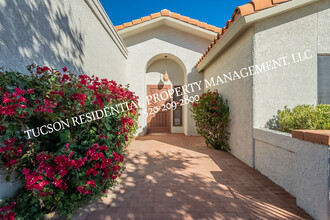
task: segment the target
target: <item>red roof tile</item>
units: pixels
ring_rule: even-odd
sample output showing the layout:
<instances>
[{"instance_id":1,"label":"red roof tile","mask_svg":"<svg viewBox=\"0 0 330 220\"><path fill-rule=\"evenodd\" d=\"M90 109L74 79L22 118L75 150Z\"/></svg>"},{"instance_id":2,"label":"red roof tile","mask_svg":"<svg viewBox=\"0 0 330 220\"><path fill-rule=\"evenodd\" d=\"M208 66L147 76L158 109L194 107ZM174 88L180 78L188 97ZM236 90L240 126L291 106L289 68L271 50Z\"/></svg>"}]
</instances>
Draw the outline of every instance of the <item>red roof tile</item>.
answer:
<instances>
[{"instance_id":1,"label":"red roof tile","mask_svg":"<svg viewBox=\"0 0 330 220\"><path fill-rule=\"evenodd\" d=\"M292 0L272 0L272 3L275 4L286 2L290 1Z\"/></svg>"},{"instance_id":2,"label":"red roof tile","mask_svg":"<svg viewBox=\"0 0 330 220\"><path fill-rule=\"evenodd\" d=\"M151 16L144 16L146 17L142 17L141 20L143 22L150 20L151 20ZM116 25L116 27L117 27L117 26Z\"/></svg>"},{"instance_id":3,"label":"red roof tile","mask_svg":"<svg viewBox=\"0 0 330 220\"><path fill-rule=\"evenodd\" d=\"M137 19L132 21L133 25L134 25L138 24L142 22L141 19Z\"/></svg>"},{"instance_id":4,"label":"red roof tile","mask_svg":"<svg viewBox=\"0 0 330 220\"><path fill-rule=\"evenodd\" d=\"M170 15L170 11L166 9L162 9L164 10L161 10L161 15L164 16L169 16Z\"/></svg>"},{"instance_id":5,"label":"red roof tile","mask_svg":"<svg viewBox=\"0 0 330 220\"><path fill-rule=\"evenodd\" d=\"M168 11L170 10L164 9L160 11L162 12L155 13L148 16L143 17L139 19L133 20L132 22L124 23L123 25L119 25L115 27L117 31L135 25L154 19L163 16L168 16L181 21L200 27L217 33L221 33L222 29L214 26L212 25L208 25L207 23L199 21L198 20L189 18L190 17L183 16L177 13L172 12Z\"/></svg>"},{"instance_id":6,"label":"red roof tile","mask_svg":"<svg viewBox=\"0 0 330 220\"><path fill-rule=\"evenodd\" d=\"M254 5L254 10L257 11L261 10L275 6L274 4L273 6L272 0L253 0L249 3L252 3L253 7Z\"/></svg>"},{"instance_id":7,"label":"red roof tile","mask_svg":"<svg viewBox=\"0 0 330 220\"><path fill-rule=\"evenodd\" d=\"M177 13L171 12L170 15L170 17L178 19L180 19L181 15Z\"/></svg>"},{"instance_id":8,"label":"red roof tile","mask_svg":"<svg viewBox=\"0 0 330 220\"><path fill-rule=\"evenodd\" d=\"M120 26L116 26L116 30L118 31L119 30L124 29L124 26L122 25L118 25Z\"/></svg>"},{"instance_id":9,"label":"red roof tile","mask_svg":"<svg viewBox=\"0 0 330 220\"><path fill-rule=\"evenodd\" d=\"M253 5L249 3L249 4L242 5L237 7L234 12L235 16L237 14L243 16L249 15L255 13L254 8L254 6Z\"/></svg>"},{"instance_id":10,"label":"red roof tile","mask_svg":"<svg viewBox=\"0 0 330 220\"><path fill-rule=\"evenodd\" d=\"M134 24L132 22L128 22L123 24L125 28L128 27L132 26Z\"/></svg>"},{"instance_id":11,"label":"red roof tile","mask_svg":"<svg viewBox=\"0 0 330 220\"><path fill-rule=\"evenodd\" d=\"M218 35L203 54L203 55L200 59L195 66L196 68L208 54L216 44L221 38L228 30L235 21L241 16L245 16L259 12L261 10L276 6L281 3L287 2L292 0L252 0L247 4L240 6L239 6L235 9L231 19L226 22L226 26L221 30L221 28L217 29ZM206 28L208 28L207 25Z\"/></svg>"},{"instance_id":12,"label":"red roof tile","mask_svg":"<svg viewBox=\"0 0 330 220\"><path fill-rule=\"evenodd\" d=\"M159 12L157 13L152 14L149 16L153 19L161 16L161 13Z\"/></svg>"}]
</instances>

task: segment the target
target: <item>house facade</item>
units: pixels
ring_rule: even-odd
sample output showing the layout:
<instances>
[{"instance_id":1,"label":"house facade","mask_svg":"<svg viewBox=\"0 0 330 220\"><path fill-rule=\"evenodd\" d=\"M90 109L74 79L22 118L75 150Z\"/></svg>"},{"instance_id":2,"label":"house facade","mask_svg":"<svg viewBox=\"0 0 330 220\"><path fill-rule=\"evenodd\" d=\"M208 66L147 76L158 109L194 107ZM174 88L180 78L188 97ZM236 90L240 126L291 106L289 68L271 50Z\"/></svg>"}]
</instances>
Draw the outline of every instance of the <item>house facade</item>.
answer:
<instances>
[{"instance_id":1,"label":"house facade","mask_svg":"<svg viewBox=\"0 0 330 220\"><path fill-rule=\"evenodd\" d=\"M129 84L129 88L139 96L142 108L140 113L138 135L144 135L148 133L183 133L187 135L197 135L195 123L191 116L190 105L186 105L165 111L158 111L151 114L150 109L175 102L183 98L183 94L168 98L159 102L148 101L148 97L157 94L160 98L162 91L180 88L182 94L183 86L194 84L196 90L188 89L187 97L195 97L208 90L217 89L229 102L231 122L229 128L231 153L248 165L257 169L297 198L297 203L316 219L329 219L329 200L328 147L317 145L312 146L279 133L261 128L272 127L274 115L285 106L293 107L299 104L309 104L330 103L330 0L254 0L244 5L237 7L223 28L218 27L166 10L143 17L115 27L112 23L98 0L42 1L15 0L11 1L0 0L0 66L23 72L26 65L33 63L55 67L59 69L65 66L74 73L84 73L114 80L124 85ZM4 175L0 175L0 196L12 196L19 186L14 184L7 184ZM163 80L166 72L169 80Z\"/></svg>"},{"instance_id":2,"label":"house facade","mask_svg":"<svg viewBox=\"0 0 330 220\"><path fill-rule=\"evenodd\" d=\"M203 27L188 23L175 17L185 17L167 10L162 11L133 21L124 26L131 25L130 27L117 26L118 32L127 47L129 54L127 62L127 68L126 77L131 89L136 92L139 97L143 97L142 104L149 115L147 118L142 113L139 122L139 126L138 135L144 135L148 132L157 132L184 133L187 135L197 135L194 122L191 118L188 105L185 105L175 110L154 113L151 109L156 106L161 107L163 103L158 101L155 105L148 105L147 100L144 98L153 93L161 93L163 84L167 88L172 89L176 86L183 86L203 79L203 75L194 67L196 63L210 43L218 34L216 27L210 25ZM166 83L163 79L166 70L170 79ZM191 93L190 95L201 94L202 90L200 93Z\"/></svg>"},{"instance_id":3,"label":"house facade","mask_svg":"<svg viewBox=\"0 0 330 220\"><path fill-rule=\"evenodd\" d=\"M327 67L329 67L330 39L329 1L325 0L281 1L261 0L251 2L245 5L237 7L232 16L224 28L218 28L166 10L115 27L128 49L129 53L127 69L127 81L140 97L146 97L148 86L164 83L162 77L165 72L164 56L168 56L170 69L168 70L170 81L165 83L174 86L196 82L203 81L204 91L216 89L229 101L231 118L230 130L231 134L230 145L234 155L252 167L255 167L255 148L253 136L253 128L267 127L278 111L286 106L293 107L299 104L309 104L330 103L329 74ZM189 110L189 106L185 105L182 111L182 126L173 126L173 109L170 115L170 120L159 115L165 121L161 124L165 126L171 123L169 132L190 135L196 135L196 129ZM247 77L241 77L226 83L219 83L210 87L204 84L206 79L209 83L212 78L216 79L218 75L241 70L255 65L261 69L262 74L251 74ZM152 124L145 117L141 117L139 135L145 135ZM268 61L277 62L277 66L270 68L265 67Z\"/></svg>"}]
</instances>

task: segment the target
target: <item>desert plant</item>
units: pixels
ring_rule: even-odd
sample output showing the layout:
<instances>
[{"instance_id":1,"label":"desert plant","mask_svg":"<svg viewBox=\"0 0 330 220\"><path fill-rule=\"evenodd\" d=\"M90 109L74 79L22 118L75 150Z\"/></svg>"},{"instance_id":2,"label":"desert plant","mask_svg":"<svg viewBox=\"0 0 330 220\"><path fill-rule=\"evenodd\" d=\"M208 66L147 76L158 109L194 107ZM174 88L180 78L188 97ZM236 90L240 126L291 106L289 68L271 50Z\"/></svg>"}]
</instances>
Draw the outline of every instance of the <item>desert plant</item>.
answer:
<instances>
[{"instance_id":1,"label":"desert plant","mask_svg":"<svg viewBox=\"0 0 330 220\"><path fill-rule=\"evenodd\" d=\"M330 105L324 104L314 106L312 105L299 105L291 109L285 106L284 110L279 110L278 113L279 122L279 126L278 130L285 132L290 132L296 129L308 129L315 130L313 129L330 130Z\"/></svg>"}]
</instances>

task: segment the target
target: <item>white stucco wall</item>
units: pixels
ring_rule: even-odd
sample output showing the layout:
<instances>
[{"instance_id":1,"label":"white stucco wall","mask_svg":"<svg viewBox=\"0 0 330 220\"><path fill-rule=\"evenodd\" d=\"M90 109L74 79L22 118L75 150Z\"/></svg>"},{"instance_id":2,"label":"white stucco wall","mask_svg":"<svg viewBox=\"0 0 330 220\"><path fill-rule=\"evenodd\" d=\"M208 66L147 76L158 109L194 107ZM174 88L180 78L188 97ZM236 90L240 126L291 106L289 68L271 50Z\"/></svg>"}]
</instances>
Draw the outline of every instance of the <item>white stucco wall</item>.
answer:
<instances>
[{"instance_id":1,"label":"white stucco wall","mask_svg":"<svg viewBox=\"0 0 330 220\"><path fill-rule=\"evenodd\" d=\"M127 66L127 74L131 76L127 80L130 84L130 88L145 100L146 94L146 77L145 79L147 63L154 57L160 54L169 54L174 56L181 60L184 65L185 71L187 75L187 82L203 79L203 75L197 72L194 67L194 66L211 41L191 34L188 34L183 31L163 25L127 38L123 39L128 48L129 54ZM190 115L185 114L184 123L184 133L187 135L197 135L194 121L190 119ZM140 127L138 131L139 135L142 135L146 134L146 117L140 117L139 122ZM188 112L187 107L185 107L183 112Z\"/></svg>"},{"instance_id":2,"label":"white stucco wall","mask_svg":"<svg viewBox=\"0 0 330 220\"><path fill-rule=\"evenodd\" d=\"M84 73L114 80L125 85L126 77L126 62L127 50L116 31L97 0L61 0L53 1L49 0L45 1L41 0L14 0L8 1L4 0L0 0L0 66L4 66L5 70L12 70L27 73L26 66L32 63L36 63L41 66L46 65L61 70L65 66L70 70L79 74ZM5 180L6 175L0 168L0 199L4 196L13 196L19 187L18 183L7 183Z\"/></svg>"},{"instance_id":3,"label":"white stucco wall","mask_svg":"<svg viewBox=\"0 0 330 220\"><path fill-rule=\"evenodd\" d=\"M253 61L257 65L267 61L279 58L287 55L290 65L253 76L253 95L254 127L264 127L268 121L281 109L286 105L291 108L299 104L317 104L318 91L317 86L318 73L317 68L317 53L330 53L330 18L329 0L323 0L310 5L293 10L264 20L255 25ZM311 50L312 59L297 63L294 63L290 55L307 50Z\"/></svg>"},{"instance_id":4,"label":"white stucco wall","mask_svg":"<svg viewBox=\"0 0 330 220\"><path fill-rule=\"evenodd\" d=\"M17 192L21 187L20 181L15 179L15 174L11 174L10 177L10 182L7 182L6 180L6 176L8 175L5 170L1 167L0 170L0 201L5 197L11 198L11 197L15 196ZM3 163L1 166L4 166Z\"/></svg>"},{"instance_id":5,"label":"white stucco wall","mask_svg":"<svg viewBox=\"0 0 330 220\"><path fill-rule=\"evenodd\" d=\"M317 49L318 53L323 54L330 54L330 37L329 39L330 31L330 0L322 0L315 4L317 4L318 11L317 14L317 31L318 35L317 42Z\"/></svg>"},{"instance_id":6,"label":"white stucco wall","mask_svg":"<svg viewBox=\"0 0 330 220\"><path fill-rule=\"evenodd\" d=\"M318 220L326 220L330 219L330 197L329 193L330 181L329 170L330 162L329 155L330 149L328 146L310 143L305 141L299 141L299 147L297 153L297 171L298 175L297 182L297 205L304 209L308 213L314 218Z\"/></svg>"},{"instance_id":7,"label":"white stucco wall","mask_svg":"<svg viewBox=\"0 0 330 220\"><path fill-rule=\"evenodd\" d=\"M253 153L252 130L252 77L247 77L210 88L211 89L216 89L229 101L230 115L231 120L229 128L230 136L229 144L231 148L231 153L238 158L250 166L253 166ZM242 68L252 65L252 47L253 29L249 29L242 34L240 38L237 39L208 66L204 71L204 78L209 81L211 77L215 77L215 82L218 75L226 74L229 72L238 71Z\"/></svg>"},{"instance_id":8,"label":"white stucco wall","mask_svg":"<svg viewBox=\"0 0 330 220\"><path fill-rule=\"evenodd\" d=\"M101 14L103 9L98 4L98 0L72 0L68 1L64 0L53 1L49 0L14 0L12 1L0 0L0 54L0 66L17 71L27 72L25 68L27 64L36 63L39 65L47 65L61 70L64 66L76 73L84 73L92 75L97 75L103 78L113 79L121 83L125 83L126 64L125 52L125 48L118 47L117 44L121 44L119 36L114 30L110 20L105 21L102 17L95 17ZM109 25L107 31L98 19L102 21L105 26Z\"/></svg>"},{"instance_id":9,"label":"white stucco wall","mask_svg":"<svg viewBox=\"0 0 330 220\"><path fill-rule=\"evenodd\" d=\"M314 218L318 220L328 220L330 216L329 213L329 175L328 171L329 161L329 147L324 145L317 144L292 138L290 134L266 129L254 129L255 149L255 161L256 169L294 196L298 205Z\"/></svg>"},{"instance_id":10,"label":"white stucco wall","mask_svg":"<svg viewBox=\"0 0 330 220\"><path fill-rule=\"evenodd\" d=\"M264 129L254 129L253 134L255 141L255 168L263 174L269 178L278 185L282 187L288 192L292 195L296 197L297 193L297 164L297 152L299 145L298 140L291 138L291 134L281 132L272 130Z\"/></svg>"}]
</instances>

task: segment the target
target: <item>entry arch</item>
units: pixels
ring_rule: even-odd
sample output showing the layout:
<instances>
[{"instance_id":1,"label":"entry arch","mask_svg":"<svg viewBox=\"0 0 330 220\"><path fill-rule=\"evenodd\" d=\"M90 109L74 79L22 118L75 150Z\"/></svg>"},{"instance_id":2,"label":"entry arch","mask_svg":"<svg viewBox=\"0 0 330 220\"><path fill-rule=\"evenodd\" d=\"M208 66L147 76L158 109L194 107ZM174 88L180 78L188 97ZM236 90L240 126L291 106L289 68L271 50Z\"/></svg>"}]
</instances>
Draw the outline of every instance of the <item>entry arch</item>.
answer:
<instances>
[{"instance_id":1,"label":"entry arch","mask_svg":"<svg viewBox=\"0 0 330 220\"><path fill-rule=\"evenodd\" d=\"M183 63L181 59L174 55L169 53L160 53L150 58L146 65L146 92L147 96L156 93L160 93L165 90L170 89L174 89L175 87L184 85L186 82L187 72L185 64ZM152 103L148 106L147 102L147 107L148 113L155 113L152 115L148 115L147 122L147 133L184 133L184 119L183 115L186 110L186 106L180 107L180 106L175 110L170 109L170 110L158 112L156 114L151 108L159 108L163 105L167 103L172 103L177 100L170 99L163 102ZM167 71L169 78L168 82L164 82L163 77L167 69ZM165 56L167 56L166 61L166 67L165 64ZM179 97L175 97L175 99L179 99Z\"/></svg>"}]
</instances>

